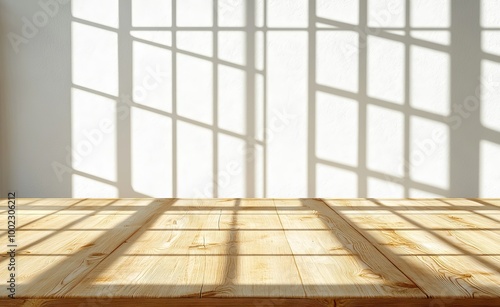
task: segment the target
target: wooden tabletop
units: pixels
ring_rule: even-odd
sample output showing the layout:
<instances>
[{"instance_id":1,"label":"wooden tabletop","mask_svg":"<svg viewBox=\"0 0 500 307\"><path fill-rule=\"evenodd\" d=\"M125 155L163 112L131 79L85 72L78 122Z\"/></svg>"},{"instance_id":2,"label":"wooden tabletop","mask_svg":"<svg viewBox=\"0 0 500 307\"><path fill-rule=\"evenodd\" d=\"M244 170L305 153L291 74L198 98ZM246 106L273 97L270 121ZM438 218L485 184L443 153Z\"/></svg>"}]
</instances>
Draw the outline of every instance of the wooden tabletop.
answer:
<instances>
[{"instance_id":1,"label":"wooden tabletop","mask_svg":"<svg viewBox=\"0 0 500 307\"><path fill-rule=\"evenodd\" d=\"M0 259L1 306L39 305L96 306L383 306L500 306L500 199L131 199L16 199L16 300L8 299L9 262L7 224L7 199L1 199L0 244L3 249Z\"/></svg>"}]
</instances>

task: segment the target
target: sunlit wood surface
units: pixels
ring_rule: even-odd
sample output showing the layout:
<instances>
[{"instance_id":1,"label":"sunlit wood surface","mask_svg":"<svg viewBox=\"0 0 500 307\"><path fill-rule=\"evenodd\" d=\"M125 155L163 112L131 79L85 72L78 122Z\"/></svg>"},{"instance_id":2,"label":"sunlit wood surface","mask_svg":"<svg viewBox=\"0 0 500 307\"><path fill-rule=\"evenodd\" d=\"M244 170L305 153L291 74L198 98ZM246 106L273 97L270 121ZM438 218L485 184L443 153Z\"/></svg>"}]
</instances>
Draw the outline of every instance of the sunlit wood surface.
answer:
<instances>
[{"instance_id":1,"label":"sunlit wood surface","mask_svg":"<svg viewBox=\"0 0 500 307\"><path fill-rule=\"evenodd\" d=\"M500 306L500 199L193 199L17 199L16 300L7 298L8 263L7 246L7 202L4 198L1 202L1 241L4 248L0 260L0 279L5 284L1 288L0 306L180 306L485 306Z\"/></svg>"}]
</instances>

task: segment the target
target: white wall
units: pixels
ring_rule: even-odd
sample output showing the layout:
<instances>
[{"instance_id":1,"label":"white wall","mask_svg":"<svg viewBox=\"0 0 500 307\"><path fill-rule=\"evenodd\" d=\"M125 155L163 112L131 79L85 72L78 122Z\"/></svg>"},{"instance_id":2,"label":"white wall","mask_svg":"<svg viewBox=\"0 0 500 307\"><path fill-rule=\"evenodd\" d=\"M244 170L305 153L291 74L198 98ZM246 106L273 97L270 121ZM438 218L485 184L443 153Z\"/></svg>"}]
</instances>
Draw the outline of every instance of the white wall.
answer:
<instances>
[{"instance_id":1,"label":"white wall","mask_svg":"<svg viewBox=\"0 0 500 307\"><path fill-rule=\"evenodd\" d=\"M195 1L143 0L51 0L32 1L0 0L2 49L1 140L2 194L11 189L26 197L368 197L498 197L500 189L500 8L498 1L436 0L405 1L401 0L348 1L344 0Z\"/></svg>"}]
</instances>

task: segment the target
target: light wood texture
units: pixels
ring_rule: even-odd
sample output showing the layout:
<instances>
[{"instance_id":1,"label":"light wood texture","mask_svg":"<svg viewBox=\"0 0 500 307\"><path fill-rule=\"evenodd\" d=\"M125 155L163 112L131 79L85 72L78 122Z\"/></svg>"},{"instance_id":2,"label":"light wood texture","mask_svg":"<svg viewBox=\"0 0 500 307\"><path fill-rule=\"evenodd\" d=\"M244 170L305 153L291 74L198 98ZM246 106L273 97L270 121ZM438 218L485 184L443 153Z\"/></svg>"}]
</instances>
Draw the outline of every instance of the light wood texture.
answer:
<instances>
[{"instance_id":1,"label":"light wood texture","mask_svg":"<svg viewBox=\"0 0 500 307\"><path fill-rule=\"evenodd\" d=\"M17 300L7 299L6 286L1 289L0 306L73 306L92 305L121 306L381 306L496 306L500 304L500 199L417 199L413 200L351 199L17 199ZM5 199L1 200L0 241L7 245ZM0 255L0 268L6 268L8 257L3 251ZM7 280L8 269L1 269L0 280Z\"/></svg>"},{"instance_id":2,"label":"light wood texture","mask_svg":"<svg viewBox=\"0 0 500 307\"><path fill-rule=\"evenodd\" d=\"M205 233L206 243L211 244L212 248L207 255L207 263L203 288L202 297L274 297L303 298L305 295L299 274L296 269L294 258L280 224L272 199L256 200L237 199L218 202L221 207L221 213L218 231L210 231Z\"/></svg>"},{"instance_id":3,"label":"light wood texture","mask_svg":"<svg viewBox=\"0 0 500 307\"><path fill-rule=\"evenodd\" d=\"M341 297L354 297L358 296L367 297L426 297L422 291L378 251L362 236L337 214L331 210L320 201L308 199L302 200L276 200L279 216L296 259L298 268L308 297L327 297L332 294Z\"/></svg>"},{"instance_id":4,"label":"light wood texture","mask_svg":"<svg viewBox=\"0 0 500 307\"><path fill-rule=\"evenodd\" d=\"M465 199L421 200L374 200L324 200L329 206L361 233L385 256L400 269L430 297L500 297L500 292L500 230L500 223L496 221L499 213L498 207Z\"/></svg>"},{"instance_id":5,"label":"light wood texture","mask_svg":"<svg viewBox=\"0 0 500 307\"><path fill-rule=\"evenodd\" d=\"M61 297L78 284L82 279L89 272L135 232L141 228L143 223L152 217L158 209L172 202L172 200L141 200L137 199L123 200L92 200L75 201L67 203L67 209L63 209L66 201L49 200L44 207L44 200L24 205L22 201L17 211L17 219L19 223L17 227L17 278L18 282L17 293L23 297ZM2 253L1 267L5 267L8 259L6 254ZM7 242L7 233L1 233L0 242ZM7 218L3 217L2 229L6 229L5 224ZM7 270L2 270L2 277L6 279ZM58 211L55 216L52 211ZM45 217L39 214L45 212ZM59 227L55 226L59 221Z\"/></svg>"}]
</instances>

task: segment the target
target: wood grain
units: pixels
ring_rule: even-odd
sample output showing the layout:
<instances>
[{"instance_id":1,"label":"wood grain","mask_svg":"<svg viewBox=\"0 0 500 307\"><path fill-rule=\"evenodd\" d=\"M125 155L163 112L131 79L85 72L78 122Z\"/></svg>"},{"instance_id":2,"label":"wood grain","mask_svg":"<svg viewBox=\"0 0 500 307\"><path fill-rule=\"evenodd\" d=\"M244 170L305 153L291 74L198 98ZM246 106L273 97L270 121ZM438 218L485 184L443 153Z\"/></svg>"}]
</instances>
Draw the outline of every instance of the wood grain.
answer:
<instances>
[{"instance_id":1,"label":"wood grain","mask_svg":"<svg viewBox=\"0 0 500 307\"><path fill-rule=\"evenodd\" d=\"M383 254L412 280L430 297L500 297L499 259L500 249L498 244L491 244L500 240L499 231L489 229L498 229L499 224L488 218L488 214L480 216L473 211L478 208L477 203L470 205L467 200L444 201L372 200L359 202L355 201L324 200L327 204L361 233ZM358 203L362 209L358 211Z\"/></svg>"},{"instance_id":2,"label":"wood grain","mask_svg":"<svg viewBox=\"0 0 500 307\"><path fill-rule=\"evenodd\" d=\"M47 307L66 306L71 307L94 306L109 306L132 307L142 306L147 307L161 307L165 306L174 307L231 307L236 306L245 307L268 306L320 307L376 307L380 306L389 307L418 307L441 306L466 307L498 307L500 300L496 299L474 298L457 299L453 298L436 299L430 298L421 299L417 298L398 299L390 298L379 298L333 299L267 298L134 298L104 298L61 298L59 299L0 299L0 306L11 307L23 306L24 307Z\"/></svg>"},{"instance_id":3,"label":"wood grain","mask_svg":"<svg viewBox=\"0 0 500 307\"><path fill-rule=\"evenodd\" d=\"M95 306L146 307L231 307L237 306L242 307L279 306L310 307L335 307L335 300L324 299L286 298L274 298L270 299L266 298L131 298L62 298L60 299L0 299L0 306L9 307L15 307L19 306L28 307L52 307L65 306L72 307ZM418 306L429 306L429 300L426 305L423 304ZM494 306L492 305L483 305L486 306Z\"/></svg>"},{"instance_id":4,"label":"wood grain","mask_svg":"<svg viewBox=\"0 0 500 307\"><path fill-rule=\"evenodd\" d=\"M225 203L225 208L221 210L220 231L206 233L206 242L211 245L208 251L214 255L207 257L207 264L203 288L202 297L304 297L305 295L301 280L295 265L294 258L282 229L275 209L273 200L268 199L264 200L234 200Z\"/></svg>"},{"instance_id":5,"label":"wood grain","mask_svg":"<svg viewBox=\"0 0 500 307\"><path fill-rule=\"evenodd\" d=\"M276 206L296 261L308 297L323 297L327 296L346 297L426 297L415 284L406 277L362 236L338 215L322 202L308 199L302 200L276 200ZM289 207L297 204L298 209L292 210L282 210L281 207Z\"/></svg>"},{"instance_id":6,"label":"wood grain","mask_svg":"<svg viewBox=\"0 0 500 307\"><path fill-rule=\"evenodd\" d=\"M189 208L196 210L198 202L194 200L177 200L168 206L156 211L154 215L141 229L123 243L104 261L89 274L73 289L66 295L70 297L93 297L97 292L107 296L126 297L199 297L203 280L203 272L205 265L205 259L201 232L204 227L213 227L219 218L213 214L190 214ZM214 201L206 200L201 203L208 208L213 206Z\"/></svg>"},{"instance_id":7,"label":"wood grain","mask_svg":"<svg viewBox=\"0 0 500 307\"><path fill-rule=\"evenodd\" d=\"M54 200L49 201L47 206L37 204L36 213L45 212L48 218L36 219L30 223L22 223L17 234L19 246L17 256L18 270L17 277L18 281L17 290L21 297L59 297L63 296L100 262L113 252L122 242L141 227L143 223L153 215L158 208L166 205L172 200L130 200L87 200L77 203L58 213L62 216L72 216L71 223L82 222L88 222L87 227L101 224L112 223L117 211L111 210L110 216L104 212L112 205L123 207L132 206L138 208L128 215L119 224L115 223L113 228L106 230L67 231L68 224L62 223L60 229L33 231L38 228L45 229L44 220L49 218L51 210L59 210L60 205L56 203L56 208L50 209L46 207L53 207ZM73 216L73 212L87 211L92 206L99 207L86 215ZM24 212L32 213L32 210L22 209L18 210L18 219L22 221ZM5 267L8 259L4 253L0 261L0 266ZM7 270L2 270L0 274L6 279ZM31 230L23 229L29 225Z\"/></svg>"},{"instance_id":8,"label":"wood grain","mask_svg":"<svg viewBox=\"0 0 500 307\"><path fill-rule=\"evenodd\" d=\"M17 226L17 300L6 299L6 286L1 291L0 306L88 306L92 305L125 306L327 306L500 306L500 199L154 199L18 199ZM0 242L7 242L5 209L0 217ZM0 256L0 267L6 267L8 255L3 252ZM6 280L8 270L0 270L0 279ZM5 208L7 200L1 199L0 204Z\"/></svg>"}]
</instances>

